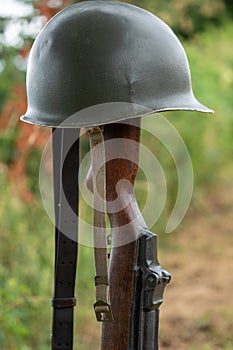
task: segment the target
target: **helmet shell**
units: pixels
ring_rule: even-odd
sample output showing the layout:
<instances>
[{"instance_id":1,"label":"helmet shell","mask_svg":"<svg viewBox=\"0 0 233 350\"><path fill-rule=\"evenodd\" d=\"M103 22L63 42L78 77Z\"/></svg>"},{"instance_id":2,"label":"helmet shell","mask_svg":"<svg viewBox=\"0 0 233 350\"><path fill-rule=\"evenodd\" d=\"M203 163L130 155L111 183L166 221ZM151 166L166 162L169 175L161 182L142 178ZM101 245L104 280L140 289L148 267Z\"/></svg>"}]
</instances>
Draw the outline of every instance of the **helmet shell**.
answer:
<instances>
[{"instance_id":1,"label":"helmet shell","mask_svg":"<svg viewBox=\"0 0 233 350\"><path fill-rule=\"evenodd\" d=\"M71 6L60 12L50 20L37 37L30 52L27 73L27 85L28 107L27 112L21 119L30 123L52 127L58 127L62 122L64 127L78 127L98 125L109 123L148 113L148 109L154 112L173 110L194 110L204 112L212 112L193 96L189 66L185 52L180 42L173 32L162 20L145 10L127 3L97 0L78 3ZM126 108L118 113L77 113L90 107L110 103L124 103L142 107Z\"/></svg>"}]
</instances>

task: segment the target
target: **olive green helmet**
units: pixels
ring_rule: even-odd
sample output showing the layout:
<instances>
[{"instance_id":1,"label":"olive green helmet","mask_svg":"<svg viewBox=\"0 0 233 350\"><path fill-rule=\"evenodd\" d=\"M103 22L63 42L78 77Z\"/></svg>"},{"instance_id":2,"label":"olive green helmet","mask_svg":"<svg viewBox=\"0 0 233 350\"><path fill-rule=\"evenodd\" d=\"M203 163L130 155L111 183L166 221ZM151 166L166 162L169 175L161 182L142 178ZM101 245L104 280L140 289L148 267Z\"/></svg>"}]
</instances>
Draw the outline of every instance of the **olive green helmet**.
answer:
<instances>
[{"instance_id":1,"label":"olive green helmet","mask_svg":"<svg viewBox=\"0 0 233 350\"><path fill-rule=\"evenodd\" d=\"M98 0L78 3L67 8L51 19L38 36L35 41L30 53L27 72L27 85L28 107L26 114L20 119L30 123L52 127L58 127L61 123L66 127L81 127L105 124L153 112L173 110L193 110L203 112L213 112L195 99L192 90L190 72L186 54L180 42L173 32L162 20L150 13L138 7L123 2ZM121 106L118 113L98 113L78 113L93 106L111 103Z\"/></svg>"}]
</instances>

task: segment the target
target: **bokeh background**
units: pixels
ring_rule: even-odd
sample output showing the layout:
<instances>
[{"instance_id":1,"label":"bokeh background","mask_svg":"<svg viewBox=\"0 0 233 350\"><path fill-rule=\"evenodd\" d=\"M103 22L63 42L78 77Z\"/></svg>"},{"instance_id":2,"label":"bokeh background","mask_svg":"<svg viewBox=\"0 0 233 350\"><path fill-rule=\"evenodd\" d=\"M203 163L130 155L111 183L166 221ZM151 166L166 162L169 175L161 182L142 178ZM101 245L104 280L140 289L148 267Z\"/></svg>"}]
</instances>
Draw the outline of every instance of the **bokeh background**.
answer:
<instances>
[{"instance_id":1,"label":"bokeh background","mask_svg":"<svg viewBox=\"0 0 233 350\"><path fill-rule=\"evenodd\" d=\"M169 24L181 40L187 53L191 69L194 91L198 99L216 111L213 117L192 112L170 112L164 114L180 132L190 153L193 164L195 180L193 198L188 213L180 226L170 235L163 233L176 198L177 190L177 175L175 165L164 146L143 131L142 142L152 150L161 163L166 175L168 190L166 205L160 218L152 230L159 235L161 264L172 273L173 279L165 294L165 302L161 309L161 324L160 339L161 349L202 350L233 349L233 300L232 296L233 278L233 232L232 228L233 206L232 165L233 146L233 4L231 0L133 0L129 2L149 10ZM25 124L19 121L19 117L26 109L25 75L28 53L36 35L46 22L61 9L77 1L61 0L0 0L0 215L0 347L4 350L46 350L50 348L51 310L50 302L53 285L53 225L44 211L40 197L38 176L41 154L50 134L50 130ZM94 297L92 248L80 246L77 285L78 304L76 308L75 339L75 350L99 349L101 326L96 323L92 307ZM141 208L146 199L146 180L143 172L139 172L136 185L136 194ZM90 211L82 204L83 216ZM88 149L87 140L83 138L83 148Z\"/></svg>"}]
</instances>

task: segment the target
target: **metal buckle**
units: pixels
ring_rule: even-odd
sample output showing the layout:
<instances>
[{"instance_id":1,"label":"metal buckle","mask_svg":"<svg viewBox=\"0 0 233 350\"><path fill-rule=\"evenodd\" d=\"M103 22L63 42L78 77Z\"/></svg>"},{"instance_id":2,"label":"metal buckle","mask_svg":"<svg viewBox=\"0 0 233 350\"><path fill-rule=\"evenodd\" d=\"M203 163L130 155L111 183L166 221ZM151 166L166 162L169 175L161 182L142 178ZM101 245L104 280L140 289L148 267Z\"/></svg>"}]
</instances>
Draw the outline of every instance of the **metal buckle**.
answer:
<instances>
[{"instance_id":1,"label":"metal buckle","mask_svg":"<svg viewBox=\"0 0 233 350\"><path fill-rule=\"evenodd\" d=\"M113 321L113 318L110 306L110 304L101 300L99 300L94 304L94 308L96 316L98 322L106 322Z\"/></svg>"}]
</instances>

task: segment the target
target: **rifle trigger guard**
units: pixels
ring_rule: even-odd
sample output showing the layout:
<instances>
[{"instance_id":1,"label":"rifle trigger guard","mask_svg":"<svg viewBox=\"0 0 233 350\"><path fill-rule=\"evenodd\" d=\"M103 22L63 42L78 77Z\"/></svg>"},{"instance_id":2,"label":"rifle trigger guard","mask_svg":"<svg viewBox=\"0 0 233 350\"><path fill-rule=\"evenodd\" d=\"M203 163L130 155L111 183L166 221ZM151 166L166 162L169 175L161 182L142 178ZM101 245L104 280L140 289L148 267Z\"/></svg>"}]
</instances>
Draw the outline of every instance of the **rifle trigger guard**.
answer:
<instances>
[{"instance_id":1,"label":"rifle trigger guard","mask_svg":"<svg viewBox=\"0 0 233 350\"><path fill-rule=\"evenodd\" d=\"M94 304L94 308L96 316L98 322L106 322L113 321L113 318L110 306L111 305L106 302L101 300L99 300Z\"/></svg>"}]
</instances>

